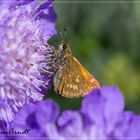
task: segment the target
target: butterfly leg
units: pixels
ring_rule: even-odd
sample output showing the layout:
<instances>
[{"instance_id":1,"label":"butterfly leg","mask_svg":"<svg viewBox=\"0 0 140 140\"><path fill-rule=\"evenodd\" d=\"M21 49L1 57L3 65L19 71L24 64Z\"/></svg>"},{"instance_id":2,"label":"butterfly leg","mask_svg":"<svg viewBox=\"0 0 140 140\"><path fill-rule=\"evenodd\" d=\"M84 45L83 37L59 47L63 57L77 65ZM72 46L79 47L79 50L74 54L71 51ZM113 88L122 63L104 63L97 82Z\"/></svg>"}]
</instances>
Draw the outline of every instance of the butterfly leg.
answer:
<instances>
[{"instance_id":1,"label":"butterfly leg","mask_svg":"<svg viewBox=\"0 0 140 140\"><path fill-rule=\"evenodd\" d=\"M50 73L48 74L53 74L53 72L51 72L44 68L39 69L43 72Z\"/></svg>"},{"instance_id":2,"label":"butterfly leg","mask_svg":"<svg viewBox=\"0 0 140 140\"><path fill-rule=\"evenodd\" d=\"M59 84L60 86L62 78L63 70L62 68L60 69L59 70L55 75L54 78L54 89L57 93L58 92Z\"/></svg>"}]
</instances>

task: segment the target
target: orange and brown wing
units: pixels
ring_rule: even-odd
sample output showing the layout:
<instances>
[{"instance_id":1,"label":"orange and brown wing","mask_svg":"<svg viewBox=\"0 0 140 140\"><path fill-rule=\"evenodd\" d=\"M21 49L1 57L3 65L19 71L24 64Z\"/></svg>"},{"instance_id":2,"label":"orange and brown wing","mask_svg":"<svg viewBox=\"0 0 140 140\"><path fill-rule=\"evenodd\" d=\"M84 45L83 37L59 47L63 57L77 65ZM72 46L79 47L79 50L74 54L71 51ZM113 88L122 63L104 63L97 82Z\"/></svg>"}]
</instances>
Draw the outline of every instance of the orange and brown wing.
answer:
<instances>
[{"instance_id":1,"label":"orange and brown wing","mask_svg":"<svg viewBox=\"0 0 140 140\"><path fill-rule=\"evenodd\" d=\"M53 79L55 79L54 86L55 86L55 90L60 94L65 97L70 97L68 98L84 96L88 94L92 89L99 88L100 86L98 81L85 69L75 57L73 57L68 60L68 61L64 66L63 68L59 70L60 71L56 74L57 76Z\"/></svg>"}]
</instances>

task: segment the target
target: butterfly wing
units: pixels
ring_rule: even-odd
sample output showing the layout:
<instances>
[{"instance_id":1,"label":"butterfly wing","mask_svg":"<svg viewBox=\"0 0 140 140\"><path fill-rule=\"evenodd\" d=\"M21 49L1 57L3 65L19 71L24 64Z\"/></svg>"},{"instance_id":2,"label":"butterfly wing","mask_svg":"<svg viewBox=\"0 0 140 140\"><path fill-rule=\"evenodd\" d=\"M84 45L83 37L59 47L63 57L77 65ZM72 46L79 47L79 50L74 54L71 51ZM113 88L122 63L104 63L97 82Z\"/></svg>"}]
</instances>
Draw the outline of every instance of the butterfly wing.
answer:
<instances>
[{"instance_id":1,"label":"butterfly wing","mask_svg":"<svg viewBox=\"0 0 140 140\"><path fill-rule=\"evenodd\" d=\"M92 89L99 88L100 86L98 81L85 69L75 57L71 57L63 67L57 73L54 78L54 81L55 91L62 95L62 96L71 98L74 97L78 97L87 95Z\"/></svg>"}]
</instances>

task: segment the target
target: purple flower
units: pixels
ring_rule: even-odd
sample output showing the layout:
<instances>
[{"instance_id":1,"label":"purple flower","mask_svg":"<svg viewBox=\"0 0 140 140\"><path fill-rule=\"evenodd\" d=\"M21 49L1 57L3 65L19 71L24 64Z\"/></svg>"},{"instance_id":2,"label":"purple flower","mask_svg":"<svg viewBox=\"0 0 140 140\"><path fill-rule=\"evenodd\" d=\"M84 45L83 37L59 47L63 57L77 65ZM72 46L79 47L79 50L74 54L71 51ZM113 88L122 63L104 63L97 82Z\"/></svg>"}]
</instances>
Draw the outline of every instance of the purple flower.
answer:
<instances>
[{"instance_id":1,"label":"purple flower","mask_svg":"<svg viewBox=\"0 0 140 140\"><path fill-rule=\"evenodd\" d=\"M23 138L28 137L28 139L33 139L36 137L47 139L49 140L60 139L64 140L69 139L87 139L85 140L92 139L140 139L140 116L137 115L130 111L124 111L124 100L122 95L116 86L103 86L102 88L93 91L83 99L82 105L80 110L74 110L76 111L69 110L63 111L59 116L59 108L52 100L47 100L41 101L35 105L28 105L24 106L16 116L14 122L12 126L15 130L23 131L26 127L30 129L30 133L23 136L25 137L16 136L15 139L19 139Z\"/></svg>"},{"instance_id":2,"label":"purple flower","mask_svg":"<svg viewBox=\"0 0 140 140\"><path fill-rule=\"evenodd\" d=\"M77 111L64 111L60 117L59 116L58 123L58 128L60 135L62 135L64 137L85 137L84 128L83 121L82 123L82 118L81 114Z\"/></svg>"},{"instance_id":3,"label":"purple flower","mask_svg":"<svg viewBox=\"0 0 140 140\"><path fill-rule=\"evenodd\" d=\"M121 93L117 87L115 86L110 87L108 86L103 86L100 90L96 90L92 92L86 97L85 98L82 104L82 106L81 111L84 117L85 127L87 127L90 134L94 133L93 132L91 128L95 126L97 130L96 137L102 138L119 139L123 139L140 138L140 134L139 133L140 129L140 125L136 127L135 125L140 123L140 116L138 116L133 113L128 111L124 111L124 99Z\"/></svg>"},{"instance_id":4,"label":"purple flower","mask_svg":"<svg viewBox=\"0 0 140 140\"><path fill-rule=\"evenodd\" d=\"M52 135L53 131L52 128L55 127L56 127L55 124L57 117L59 113L59 108L57 104L56 104L52 101L48 99L48 100L41 101L36 104L37 105L31 104L25 105L18 113L13 124L14 129L17 131L21 131L26 129L30 129L30 132L28 134L24 135L30 139L34 139L36 137L47 137L51 135L49 133L51 132ZM16 137L16 139L20 139L20 135L15 135ZM52 138L54 135L53 133Z\"/></svg>"},{"instance_id":5,"label":"purple flower","mask_svg":"<svg viewBox=\"0 0 140 140\"><path fill-rule=\"evenodd\" d=\"M105 128L106 133L110 133L114 128L116 123L117 120L118 122L118 117L122 112L123 114L124 108L124 100L122 95L118 89L118 88L114 86L115 87L109 87L105 86L100 89L101 90L96 90L90 94L90 96L85 97L85 99L83 101L81 111L82 112L84 116L87 121L88 124L94 123L98 126L102 128Z\"/></svg>"},{"instance_id":6,"label":"purple flower","mask_svg":"<svg viewBox=\"0 0 140 140\"><path fill-rule=\"evenodd\" d=\"M0 17L0 61L0 121L4 121L3 125L6 127L12 122L16 112L25 104L32 102L41 100L43 98L42 89L45 88L46 90L50 87L51 81L50 74L42 74L40 70L41 68L46 66L45 62L44 62L47 56L51 51L49 47L47 50L45 45L52 36L56 34L55 23L56 17L51 0L46 0L40 3L35 0L27 0L29 1L23 0L19 1L15 0L11 1L4 1L4 0L0 2L0 10L1 8Z\"/></svg>"}]
</instances>

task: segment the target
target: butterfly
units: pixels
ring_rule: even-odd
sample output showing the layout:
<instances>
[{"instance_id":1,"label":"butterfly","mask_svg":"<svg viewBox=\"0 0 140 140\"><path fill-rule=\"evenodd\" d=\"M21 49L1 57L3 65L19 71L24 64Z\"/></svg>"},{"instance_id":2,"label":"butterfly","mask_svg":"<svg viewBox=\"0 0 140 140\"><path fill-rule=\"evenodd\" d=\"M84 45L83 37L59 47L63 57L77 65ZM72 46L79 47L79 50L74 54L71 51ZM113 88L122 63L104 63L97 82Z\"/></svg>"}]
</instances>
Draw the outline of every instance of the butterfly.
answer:
<instances>
[{"instance_id":1,"label":"butterfly","mask_svg":"<svg viewBox=\"0 0 140 140\"><path fill-rule=\"evenodd\" d=\"M61 42L59 45L58 49L55 49L53 46L53 53L52 51L50 56L51 56L47 61L47 65L51 64L50 65L49 68L50 68L53 75L54 88L55 92L65 97L71 98L75 97L79 97L87 95L91 90L96 88L100 88L100 86L99 82L95 79L95 77L90 74L82 65L73 55L71 50L69 46L66 42L62 41Z\"/></svg>"}]
</instances>

